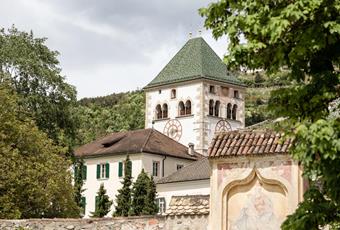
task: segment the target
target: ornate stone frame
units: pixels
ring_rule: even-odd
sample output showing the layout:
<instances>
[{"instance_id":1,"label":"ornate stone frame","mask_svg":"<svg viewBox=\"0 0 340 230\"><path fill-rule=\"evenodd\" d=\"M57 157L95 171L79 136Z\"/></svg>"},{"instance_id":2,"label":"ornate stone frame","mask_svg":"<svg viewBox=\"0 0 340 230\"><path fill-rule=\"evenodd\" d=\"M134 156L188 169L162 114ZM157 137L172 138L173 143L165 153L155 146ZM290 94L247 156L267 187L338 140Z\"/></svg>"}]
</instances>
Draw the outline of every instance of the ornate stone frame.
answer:
<instances>
[{"instance_id":1,"label":"ornate stone frame","mask_svg":"<svg viewBox=\"0 0 340 230\"><path fill-rule=\"evenodd\" d=\"M276 185L280 187L286 195L288 201L288 194L289 194L288 190L290 189L290 185L286 183L282 182L278 178L272 177L274 178L266 178L261 175L258 169L254 168L251 170L247 170L248 175L245 178L244 175L240 175L239 179L228 181L222 184L221 188L223 188L222 195L222 211L221 209L222 215L222 229L227 229L227 224L228 224L227 220L228 212L227 204L228 196L229 191L236 186L241 185L245 185L252 182L256 177L260 182L260 183L267 184Z\"/></svg>"}]
</instances>

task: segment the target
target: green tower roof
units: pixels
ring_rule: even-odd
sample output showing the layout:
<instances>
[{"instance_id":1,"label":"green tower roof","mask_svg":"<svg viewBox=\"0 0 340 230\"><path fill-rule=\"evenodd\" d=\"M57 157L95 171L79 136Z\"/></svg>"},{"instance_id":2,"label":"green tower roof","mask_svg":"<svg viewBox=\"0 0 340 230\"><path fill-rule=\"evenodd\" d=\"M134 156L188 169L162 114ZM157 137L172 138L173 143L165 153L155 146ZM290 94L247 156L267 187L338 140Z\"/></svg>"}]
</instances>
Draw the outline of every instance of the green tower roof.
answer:
<instances>
[{"instance_id":1,"label":"green tower roof","mask_svg":"<svg viewBox=\"0 0 340 230\"><path fill-rule=\"evenodd\" d=\"M244 86L238 79L227 70L227 67L209 45L205 41L202 37L198 37L189 40L178 52L162 70L145 88L149 88L163 85L197 79L207 79L239 85Z\"/></svg>"}]
</instances>

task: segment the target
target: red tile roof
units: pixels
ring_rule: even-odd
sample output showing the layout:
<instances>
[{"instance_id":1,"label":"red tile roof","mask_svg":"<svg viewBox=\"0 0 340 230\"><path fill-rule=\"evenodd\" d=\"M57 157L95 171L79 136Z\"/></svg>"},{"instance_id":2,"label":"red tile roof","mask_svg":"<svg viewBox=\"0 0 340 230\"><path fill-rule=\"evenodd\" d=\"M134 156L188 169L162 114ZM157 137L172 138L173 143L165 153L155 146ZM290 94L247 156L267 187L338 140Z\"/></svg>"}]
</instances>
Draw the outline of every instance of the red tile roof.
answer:
<instances>
[{"instance_id":1,"label":"red tile roof","mask_svg":"<svg viewBox=\"0 0 340 230\"><path fill-rule=\"evenodd\" d=\"M195 160L200 159L202 156L196 152L195 155L188 155L188 147L181 144L154 129L141 129L139 130L130 131L111 133L104 137L98 139L92 142L79 147L75 151L75 157L91 157L105 155L131 154L138 153L147 153L170 156L180 158Z\"/></svg>"},{"instance_id":2,"label":"red tile roof","mask_svg":"<svg viewBox=\"0 0 340 230\"><path fill-rule=\"evenodd\" d=\"M283 154L288 153L288 150L292 144L292 140L287 138L287 139L281 138L285 135L282 133L277 133L273 131L267 130L240 130L234 131L221 133L217 134L213 139L208 150L208 155L210 158L232 156L254 155L271 154Z\"/></svg>"},{"instance_id":3,"label":"red tile roof","mask_svg":"<svg viewBox=\"0 0 340 230\"><path fill-rule=\"evenodd\" d=\"M205 215L209 214L209 203L210 195L186 195L184 196L172 196L169 206L166 212L166 215L172 216L191 215Z\"/></svg>"}]
</instances>

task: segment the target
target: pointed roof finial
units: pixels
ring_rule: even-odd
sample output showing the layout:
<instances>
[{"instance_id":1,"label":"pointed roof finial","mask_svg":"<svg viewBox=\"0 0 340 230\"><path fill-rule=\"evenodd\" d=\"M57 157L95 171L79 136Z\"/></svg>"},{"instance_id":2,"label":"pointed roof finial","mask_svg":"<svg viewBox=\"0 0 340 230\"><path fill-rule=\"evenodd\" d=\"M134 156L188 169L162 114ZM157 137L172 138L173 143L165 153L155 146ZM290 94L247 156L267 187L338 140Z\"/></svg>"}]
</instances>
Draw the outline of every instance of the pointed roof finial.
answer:
<instances>
[{"instance_id":1,"label":"pointed roof finial","mask_svg":"<svg viewBox=\"0 0 340 230\"><path fill-rule=\"evenodd\" d=\"M200 37L202 34L202 30L199 30L198 33Z\"/></svg>"},{"instance_id":2,"label":"pointed roof finial","mask_svg":"<svg viewBox=\"0 0 340 230\"><path fill-rule=\"evenodd\" d=\"M189 32L189 39L193 38L192 37L192 32Z\"/></svg>"}]
</instances>

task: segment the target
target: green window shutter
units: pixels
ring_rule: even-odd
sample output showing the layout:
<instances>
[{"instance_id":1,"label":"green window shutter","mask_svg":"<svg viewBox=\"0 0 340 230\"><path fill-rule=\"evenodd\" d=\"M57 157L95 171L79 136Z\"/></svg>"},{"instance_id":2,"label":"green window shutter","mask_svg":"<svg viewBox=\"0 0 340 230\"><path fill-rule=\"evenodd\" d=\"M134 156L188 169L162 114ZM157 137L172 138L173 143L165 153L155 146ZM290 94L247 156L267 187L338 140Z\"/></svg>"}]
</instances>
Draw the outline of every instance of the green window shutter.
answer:
<instances>
[{"instance_id":1,"label":"green window shutter","mask_svg":"<svg viewBox=\"0 0 340 230\"><path fill-rule=\"evenodd\" d=\"M85 180L87 179L87 166L85 165L83 165L82 170L82 179Z\"/></svg>"},{"instance_id":2,"label":"green window shutter","mask_svg":"<svg viewBox=\"0 0 340 230\"><path fill-rule=\"evenodd\" d=\"M118 176L121 177L123 176L123 162L119 162L118 172Z\"/></svg>"},{"instance_id":3,"label":"green window shutter","mask_svg":"<svg viewBox=\"0 0 340 230\"><path fill-rule=\"evenodd\" d=\"M101 178L100 177L100 164L97 164L97 179Z\"/></svg>"},{"instance_id":4,"label":"green window shutter","mask_svg":"<svg viewBox=\"0 0 340 230\"><path fill-rule=\"evenodd\" d=\"M106 172L106 178L109 178L110 164L108 163L106 163L106 168L105 166Z\"/></svg>"}]
</instances>

